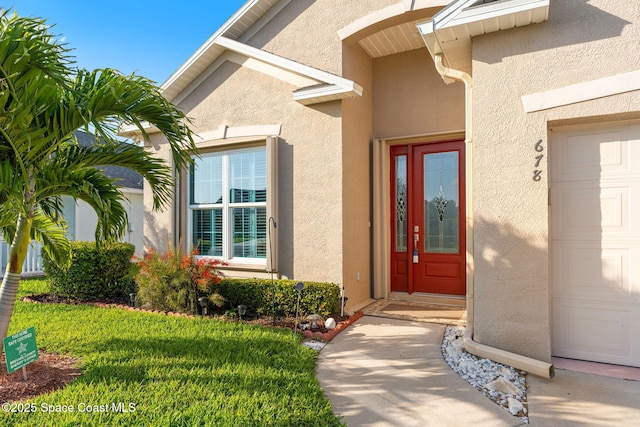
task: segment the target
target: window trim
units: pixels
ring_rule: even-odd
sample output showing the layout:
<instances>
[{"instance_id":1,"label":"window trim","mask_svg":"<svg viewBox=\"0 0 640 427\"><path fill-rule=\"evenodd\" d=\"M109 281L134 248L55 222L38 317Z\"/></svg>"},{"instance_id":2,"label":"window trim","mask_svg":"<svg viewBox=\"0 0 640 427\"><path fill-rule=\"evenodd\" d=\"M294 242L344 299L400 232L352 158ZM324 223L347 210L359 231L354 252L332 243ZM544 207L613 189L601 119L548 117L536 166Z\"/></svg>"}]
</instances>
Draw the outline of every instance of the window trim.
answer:
<instances>
[{"instance_id":1,"label":"window trim","mask_svg":"<svg viewBox=\"0 0 640 427\"><path fill-rule=\"evenodd\" d=\"M202 149L200 154L204 157L211 154L223 152L227 154L223 158L223 188L223 204L191 204L190 183L191 171L187 171L187 177L185 184L185 201L187 244L191 248L193 244L193 219L192 212L202 209L223 208L223 257L206 255L202 258L219 259L227 263L229 268L243 270L256 270L270 272L277 272L277 258L278 236L276 231L278 195L277 186L277 151L279 138L275 136L264 136L260 138L253 137L245 138L239 138L234 141L224 140L204 140L196 144ZM240 152L245 150L262 147L265 149L267 170L266 174L267 202L230 203L228 189L229 153ZM232 236L231 223L232 219L231 210L235 208L250 208L254 207L266 207L266 258L248 258L232 257Z\"/></svg>"}]
</instances>

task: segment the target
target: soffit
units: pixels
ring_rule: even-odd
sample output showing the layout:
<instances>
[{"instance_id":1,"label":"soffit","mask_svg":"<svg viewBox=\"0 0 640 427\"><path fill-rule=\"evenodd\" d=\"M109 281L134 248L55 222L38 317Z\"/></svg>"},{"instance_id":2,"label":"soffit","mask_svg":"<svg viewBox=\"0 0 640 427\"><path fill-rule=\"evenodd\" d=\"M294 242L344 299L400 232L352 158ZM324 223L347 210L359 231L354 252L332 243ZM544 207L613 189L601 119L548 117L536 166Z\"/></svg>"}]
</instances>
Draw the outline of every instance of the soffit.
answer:
<instances>
[{"instance_id":1,"label":"soffit","mask_svg":"<svg viewBox=\"0 0 640 427\"><path fill-rule=\"evenodd\" d=\"M418 28L422 35L425 43L432 55L443 54L446 65L452 68L470 73L471 69L471 37L547 21L549 11L549 0L467 0L454 2L434 16L432 20L418 24Z\"/></svg>"},{"instance_id":2,"label":"soffit","mask_svg":"<svg viewBox=\"0 0 640 427\"><path fill-rule=\"evenodd\" d=\"M255 29L257 24L271 13L275 14L291 1L289 0L249 0L227 21L177 70L162 84L161 89L164 96L171 101L212 64L226 49L215 44L215 40L221 36L234 40L242 39L250 30ZM280 3L279 7L273 7Z\"/></svg>"},{"instance_id":3,"label":"soffit","mask_svg":"<svg viewBox=\"0 0 640 427\"><path fill-rule=\"evenodd\" d=\"M382 30L360 40L359 44L371 58L378 58L403 52L416 49L424 48L424 43L416 24L424 20L417 20L404 23L388 28Z\"/></svg>"}]
</instances>

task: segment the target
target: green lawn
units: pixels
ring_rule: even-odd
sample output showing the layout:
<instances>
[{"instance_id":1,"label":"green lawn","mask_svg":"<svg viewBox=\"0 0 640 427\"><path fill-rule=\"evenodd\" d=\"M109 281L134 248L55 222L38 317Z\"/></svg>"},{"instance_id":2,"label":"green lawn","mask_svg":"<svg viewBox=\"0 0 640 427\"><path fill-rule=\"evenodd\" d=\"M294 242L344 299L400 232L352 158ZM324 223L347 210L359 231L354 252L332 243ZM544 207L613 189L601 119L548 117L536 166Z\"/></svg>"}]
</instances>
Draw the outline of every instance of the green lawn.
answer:
<instances>
[{"instance_id":1,"label":"green lawn","mask_svg":"<svg viewBox=\"0 0 640 427\"><path fill-rule=\"evenodd\" d=\"M300 345L300 338L289 331L251 326L200 318L192 319L111 308L107 309L78 305L35 304L18 301L12 321L10 334L31 326L35 327L38 345L41 350L68 354L81 358L83 375L62 389L26 402L35 404L36 412L28 414L1 413L0 425L15 426L328 426L340 425L340 421L332 415L330 403L324 396L314 375L316 352ZM21 281L21 295L46 292L46 283L41 280ZM74 407L74 413L50 413L43 411L46 405L66 405ZM92 405L104 405L110 412L87 413L77 411ZM117 409L135 409L131 412L113 411L113 403Z\"/></svg>"}]
</instances>

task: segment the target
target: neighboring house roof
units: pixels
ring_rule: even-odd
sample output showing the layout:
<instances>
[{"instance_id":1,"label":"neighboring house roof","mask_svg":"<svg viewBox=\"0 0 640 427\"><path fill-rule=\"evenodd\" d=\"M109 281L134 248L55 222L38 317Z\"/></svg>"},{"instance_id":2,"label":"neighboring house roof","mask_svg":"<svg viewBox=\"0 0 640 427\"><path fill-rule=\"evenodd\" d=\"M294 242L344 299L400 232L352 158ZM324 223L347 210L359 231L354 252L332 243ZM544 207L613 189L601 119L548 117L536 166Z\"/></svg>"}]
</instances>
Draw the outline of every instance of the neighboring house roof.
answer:
<instances>
[{"instance_id":1,"label":"neighboring house roof","mask_svg":"<svg viewBox=\"0 0 640 427\"><path fill-rule=\"evenodd\" d=\"M446 7L434 15L432 19L417 25L420 31L427 47L432 56L439 54L443 56L444 62L448 67L471 74L471 38L478 35L547 21L549 13L549 0L458 0L451 3Z\"/></svg>"},{"instance_id":2,"label":"neighboring house roof","mask_svg":"<svg viewBox=\"0 0 640 427\"><path fill-rule=\"evenodd\" d=\"M141 175L127 168L119 166L106 166L101 168L108 177L116 180L121 187L126 188L143 190L143 179ZM88 147L96 144L95 136L81 131L76 131L75 135L80 146Z\"/></svg>"},{"instance_id":3,"label":"neighboring house roof","mask_svg":"<svg viewBox=\"0 0 640 427\"><path fill-rule=\"evenodd\" d=\"M308 105L362 95L362 87L351 80L294 61L251 46L245 43L286 6L292 0L249 0L226 22L175 72L167 80L161 87L163 95L170 101L177 103L193 89L211 74L219 65L228 60L287 81L299 87L293 93L293 99L305 105Z\"/></svg>"}]
</instances>

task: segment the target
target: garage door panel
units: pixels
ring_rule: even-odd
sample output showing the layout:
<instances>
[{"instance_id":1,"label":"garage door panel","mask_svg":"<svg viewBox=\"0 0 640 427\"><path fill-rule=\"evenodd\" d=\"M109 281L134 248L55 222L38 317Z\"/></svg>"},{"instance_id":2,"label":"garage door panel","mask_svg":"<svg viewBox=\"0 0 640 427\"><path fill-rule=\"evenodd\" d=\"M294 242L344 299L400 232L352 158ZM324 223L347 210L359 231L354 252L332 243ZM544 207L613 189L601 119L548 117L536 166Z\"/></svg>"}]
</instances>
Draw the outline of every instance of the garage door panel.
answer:
<instances>
[{"instance_id":1,"label":"garage door panel","mask_svg":"<svg viewBox=\"0 0 640 427\"><path fill-rule=\"evenodd\" d=\"M553 354L557 356L640 367L640 124L632 124L558 132L554 132L550 149L551 172L550 223L552 265L553 307Z\"/></svg>"},{"instance_id":2,"label":"garage door panel","mask_svg":"<svg viewBox=\"0 0 640 427\"><path fill-rule=\"evenodd\" d=\"M630 212L640 211L640 183L630 183L623 185L616 183L603 184L588 182L590 183L564 183L552 188L551 205L554 212L552 216L552 231L555 239L600 240L607 237L634 239L640 238L640 216L630 216Z\"/></svg>"},{"instance_id":3,"label":"garage door panel","mask_svg":"<svg viewBox=\"0 0 640 427\"><path fill-rule=\"evenodd\" d=\"M634 352L638 344L633 333L633 326L637 313L629 309L606 309L596 304L580 303L570 300L557 300L554 310L555 328L553 335L554 356L565 357L636 366L640 366L640 363L634 360Z\"/></svg>"},{"instance_id":4,"label":"garage door panel","mask_svg":"<svg viewBox=\"0 0 640 427\"><path fill-rule=\"evenodd\" d=\"M611 176L624 175L634 170L638 161L637 147L633 146L634 139L638 137L637 129L630 131L629 126L622 126L599 132L591 133L587 131L581 132L557 134L556 143L557 147L552 162L552 167L555 171L554 179L556 182L571 181L598 180L603 173Z\"/></svg>"},{"instance_id":5,"label":"garage door panel","mask_svg":"<svg viewBox=\"0 0 640 427\"><path fill-rule=\"evenodd\" d=\"M598 299L606 297L626 303L632 300L640 302L640 285L631 280L638 269L632 260L640 260L640 244L633 247L609 247L591 246L584 244L561 242L553 242L552 249L557 264L553 271L554 295L565 297L592 298Z\"/></svg>"}]
</instances>

